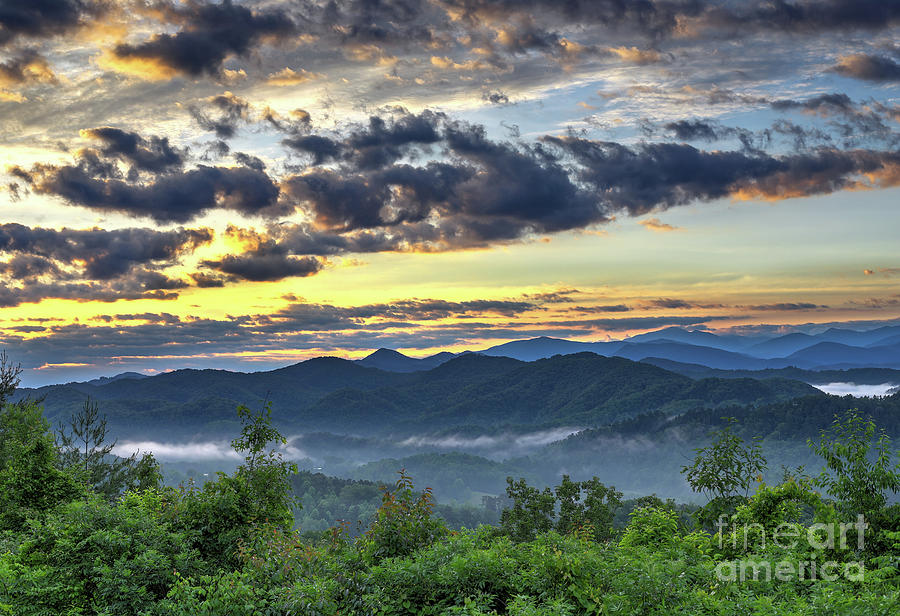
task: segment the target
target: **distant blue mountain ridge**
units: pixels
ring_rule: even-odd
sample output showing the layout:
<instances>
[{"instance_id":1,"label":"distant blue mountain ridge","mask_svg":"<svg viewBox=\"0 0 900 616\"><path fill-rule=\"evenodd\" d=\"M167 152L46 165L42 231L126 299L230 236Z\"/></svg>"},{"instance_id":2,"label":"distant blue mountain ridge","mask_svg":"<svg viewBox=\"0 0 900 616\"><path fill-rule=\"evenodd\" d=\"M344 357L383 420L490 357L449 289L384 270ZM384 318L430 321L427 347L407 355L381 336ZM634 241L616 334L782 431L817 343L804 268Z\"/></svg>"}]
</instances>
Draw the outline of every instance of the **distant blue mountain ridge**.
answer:
<instances>
[{"instance_id":1,"label":"distant blue mountain ridge","mask_svg":"<svg viewBox=\"0 0 900 616\"><path fill-rule=\"evenodd\" d=\"M867 331L832 328L818 334L792 333L776 337L719 335L710 332L673 327L634 336L621 341L590 342L544 337L509 342L476 351L483 355L514 358L523 361L533 361L559 355L588 352L610 357L624 357L635 361L658 359L722 370L761 370L793 367L809 370L842 370L856 368L885 368L900 369L900 326L885 326ZM358 362L362 365L397 372L427 371L457 355L445 352L419 359L388 349L380 349Z\"/></svg>"}]
</instances>

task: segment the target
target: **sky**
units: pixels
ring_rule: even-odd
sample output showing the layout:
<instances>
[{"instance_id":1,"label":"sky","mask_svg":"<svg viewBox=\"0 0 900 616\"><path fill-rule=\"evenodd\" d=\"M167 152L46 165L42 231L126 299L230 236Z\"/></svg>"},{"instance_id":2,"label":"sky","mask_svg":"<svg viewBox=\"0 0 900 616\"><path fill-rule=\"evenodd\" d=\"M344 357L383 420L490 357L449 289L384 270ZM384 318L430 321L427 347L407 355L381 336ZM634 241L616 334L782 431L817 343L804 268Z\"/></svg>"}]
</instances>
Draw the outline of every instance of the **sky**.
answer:
<instances>
[{"instance_id":1,"label":"sky","mask_svg":"<svg viewBox=\"0 0 900 616\"><path fill-rule=\"evenodd\" d=\"M270 369L319 355L357 358L383 346L421 357L441 350L460 351L543 335L590 341L613 339L674 325L717 332L769 333L818 330L833 324L865 329L900 319L900 105L900 2L880 0L347 0L0 0L0 346L23 367L23 385L71 381L133 370L150 374L180 368Z\"/></svg>"}]
</instances>

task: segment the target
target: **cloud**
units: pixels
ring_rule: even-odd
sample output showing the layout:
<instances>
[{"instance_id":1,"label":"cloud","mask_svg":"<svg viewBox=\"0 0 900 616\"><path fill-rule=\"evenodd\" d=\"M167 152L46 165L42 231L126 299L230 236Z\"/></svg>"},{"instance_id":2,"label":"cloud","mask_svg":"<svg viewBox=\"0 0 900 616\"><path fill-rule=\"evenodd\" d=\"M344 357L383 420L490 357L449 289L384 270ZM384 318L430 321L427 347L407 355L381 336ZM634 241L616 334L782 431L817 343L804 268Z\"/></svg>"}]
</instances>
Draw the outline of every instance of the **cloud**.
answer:
<instances>
[{"instance_id":1,"label":"cloud","mask_svg":"<svg viewBox=\"0 0 900 616\"><path fill-rule=\"evenodd\" d=\"M202 165L190 170L168 170L145 181L133 176L123 178L117 167L104 155L123 158L148 170L167 161L177 164L165 141L136 142L135 150L123 150L123 141L109 139L104 152L80 151L75 165L36 164L29 169L14 167L9 170L14 176L26 182L35 193L58 196L68 203L99 211L118 212L137 217L148 217L158 222L184 223L210 210L217 209L231 210L247 215L270 215L288 211L278 203L279 187L264 171L246 167L215 167ZM125 137L125 144L131 137L116 132L117 137Z\"/></svg>"},{"instance_id":2,"label":"cloud","mask_svg":"<svg viewBox=\"0 0 900 616\"><path fill-rule=\"evenodd\" d=\"M767 31L810 34L833 31L844 31L859 29L876 31L889 28L900 19L900 7L894 2L885 2L881 0L803 0L770 2L763 0L754 0L750 2L719 6L709 2L699 22L708 27L732 29L733 34L739 36L750 32Z\"/></svg>"},{"instance_id":3,"label":"cloud","mask_svg":"<svg viewBox=\"0 0 900 616\"><path fill-rule=\"evenodd\" d=\"M749 310L760 311L801 311L828 308L828 306L820 305L812 303L800 302L802 303L779 303L759 305L748 306Z\"/></svg>"},{"instance_id":4,"label":"cloud","mask_svg":"<svg viewBox=\"0 0 900 616\"><path fill-rule=\"evenodd\" d=\"M853 54L839 58L839 63L830 69L834 72L847 77L876 82L891 81L900 81L900 64L889 57L866 54Z\"/></svg>"},{"instance_id":5,"label":"cloud","mask_svg":"<svg viewBox=\"0 0 900 616\"><path fill-rule=\"evenodd\" d=\"M24 303L36 303L48 298L74 299L78 301L109 301L143 299L176 299L178 290L187 287L188 283L179 278L171 278L159 270L178 264L182 258L213 239L209 229L179 229L172 231L158 231L136 228L111 230L93 229L79 230L63 228L59 230L8 223L0 226L0 253L8 257L0 266L0 306L14 306Z\"/></svg>"},{"instance_id":6,"label":"cloud","mask_svg":"<svg viewBox=\"0 0 900 616\"><path fill-rule=\"evenodd\" d=\"M246 100L234 95L231 91L227 91L222 94L210 97L204 100L205 109L195 105L188 106L188 110L199 126L205 130L212 131L221 139L226 139L234 136L240 123L250 121L250 105Z\"/></svg>"},{"instance_id":7,"label":"cloud","mask_svg":"<svg viewBox=\"0 0 900 616\"><path fill-rule=\"evenodd\" d=\"M675 138L684 141L696 141L700 140L709 141L714 141L721 138L722 134L722 128L717 122L701 120L680 120L667 123L662 127L673 133Z\"/></svg>"},{"instance_id":8,"label":"cloud","mask_svg":"<svg viewBox=\"0 0 900 616\"><path fill-rule=\"evenodd\" d=\"M482 95L482 100L490 103L499 105L508 104L510 101L509 97L504 92L497 90L499 91L484 92Z\"/></svg>"},{"instance_id":9,"label":"cloud","mask_svg":"<svg viewBox=\"0 0 900 616\"><path fill-rule=\"evenodd\" d=\"M79 131L82 137L94 139L102 142L101 154L111 158L118 158L132 165L135 170L162 173L168 170L182 167L184 163L184 152L172 147L169 142L168 138L153 136L145 138L136 133L112 127L100 127Z\"/></svg>"},{"instance_id":10,"label":"cloud","mask_svg":"<svg viewBox=\"0 0 900 616\"><path fill-rule=\"evenodd\" d=\"M878 268L876 271L886 277L892 277L890 276L900 275L900 268ZM865 275L872 275L876 272L870 269L867 269L863 271Z\"/></svg>"},{"instance_id":11,"label":"cloud","mask_svg":"<svg viewBox=\"0 0 900 616\"><path fill-rule=\"evenodd\" d=\"M265 39L281 40L297 33L297 26L284 10L274 9L255 11L227 0L217 4L200 0L188 0L184 3L160 5L158 9L168 22L182 28L176 32L155 34L147 40L138 44L122 43L116 45L106 59L107 67L139 75L149 79L163 79L178 75L197 77L205 74L215 76L219 74L226 59L233 56L246 56Z\"/></svg>"},{"instance_id":12,"label":"cloud","mask_svg":"<svg viewBox=\"0 0 900 616\"><path fill-rule=\"evenodd\" d=\"M12 57L4 62L0 63L0 87L16 86L21 84L42 83L54 84L58 82L57 78L46 59L33 49L25 49L19 51Z\"/></svg>"},{"instance_id":13,"label":"cloud","mask_svg":"<svg viewBox=\"0 0 900 616\"><path fill-rule=\"evenodd\" d=\"M649 230L656 232L667 232L676 231L680 229L679 227L671 225L672 224L662 223L658 218L652 217L639 221L640 224Z\"/></svg>"},{"instance_id":14,"label":"cloud","mask_svg":"<svg viewBox=\"0 0 900 616\"><path fill-rule=\"evenodd\" d=\"M268 84L278 86L290 86L297 85L323 77L323 75L307 71L303 69L296 71L289 67L285 67L280 71L270 74L266 81Z\"/></svg>"},{"instance_id":15,"label":"cloud","mask_svg":"<svg viewBox=\"0 0 900 616\"><path fill-rule=\"evenodd\" d=\"M41 0L34 2L5 2L0 8L0 45L6 45L21 37L44 38L65 33L83 27L91 20L102 15L106 11L107 5L104 1L82 0Z\"/></svg>"},{"instance_id":16,"label":"cloud","mask_svg":"<svg viewBox=\"0 0 900 616\"><path fill-rule=\"evenodd\" d=\"M174 264L180 256L193 252L197 247L212 241L212 231L205 229L180 229L173 231L159 231L137 228L110 230L95 229L79 230L64 228L60 230L37 227L28 227L14 223L0 224L0 253L36 258L41 265L31 265L18 273L22 277L33 277L54 271L54 267L76 263L83 263L83 276L91 279L108 280L129 272L134 266L153 264Z\"/></svg>"},{"instance_id":17,"label":"cloud","mask_svg":"<svg viewBox=\"0 0 900 616\"><path fill-rule=\"evenodd\" d=\"M579 306L570 307L571 312L588 313L598 312L603 313L611 313L628 312L632 310L632 308L624 304L615 304L611 305Z\"/></svg>"},{"instance_id":18,"label":"cloud","mask_svg":"<svg viewBox=\"0 0 900 616\"><path fill-rule=\"evenodd\" d=\"M892 186L900 182L897 174L900 155L890 151L819 149L813 152L776 156L760 153L717 151L702 151L686 144L646 143L631 147L611 142L595 141L571 137L545 137L543 141L569 153L580 166L577 172L578 179L594 187L605 202L608 211L624 210L635 217L659 209L730 196L739 199L776 200L831 193L841 190Z\"/></svg>"},{"instance_id":19,"label":"cloud","mask_svg":"<svg viewBox=\"0 0 900 616\"><path fill-rule=\"evenodd\" d=\"M651 64L661 62L661 55L658 51L650 49L639 49L636 47L627 47L623 46L621 47L609 48L609 52L617 56L624 61L636 64Z\"/></svg>"},{"instance_id":20,"label":"cloud","mask_svg":"<svg viewBox=\"0 0 900 616\"><path fill-rule=\"evenodd\" d=\"M263 249L252 251L238 255L228 255L218 260L205 260L201 264L237 279L252 281L275 281L290 277L304 277L312 275L321 270L324 262L314 257L294 257L284 254L281 250L269 251ZM200 280L208 281L210 277L204 277Z\"/></svg>"}]
</instances>

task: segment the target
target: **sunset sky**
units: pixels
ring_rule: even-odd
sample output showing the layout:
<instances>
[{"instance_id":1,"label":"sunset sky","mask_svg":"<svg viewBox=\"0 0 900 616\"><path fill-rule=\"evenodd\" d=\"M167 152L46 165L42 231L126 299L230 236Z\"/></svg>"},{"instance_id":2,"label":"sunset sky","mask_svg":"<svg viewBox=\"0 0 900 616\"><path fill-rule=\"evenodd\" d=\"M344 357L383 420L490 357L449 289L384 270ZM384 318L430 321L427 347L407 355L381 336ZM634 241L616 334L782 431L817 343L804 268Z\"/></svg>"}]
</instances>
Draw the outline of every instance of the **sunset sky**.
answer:
<instances>
[{"instance_id":1,"label":"sunset sky","mask_svg":"<svg viewBox=\"0 0 900 616\"><path fill-rule=\"evenodd\" d=\"M482 347L542 335L603 341L672 325L728 331L812 331L840 321L862 328L900 319L900 2L889 0L406 0L323 2L312 0L0 0L0 346L25 367L23 385L59 382L133 370L149 373L187 367L264 370L319 355L358 357L385 346L416 356Z\"/></svg>"}]
</instances>

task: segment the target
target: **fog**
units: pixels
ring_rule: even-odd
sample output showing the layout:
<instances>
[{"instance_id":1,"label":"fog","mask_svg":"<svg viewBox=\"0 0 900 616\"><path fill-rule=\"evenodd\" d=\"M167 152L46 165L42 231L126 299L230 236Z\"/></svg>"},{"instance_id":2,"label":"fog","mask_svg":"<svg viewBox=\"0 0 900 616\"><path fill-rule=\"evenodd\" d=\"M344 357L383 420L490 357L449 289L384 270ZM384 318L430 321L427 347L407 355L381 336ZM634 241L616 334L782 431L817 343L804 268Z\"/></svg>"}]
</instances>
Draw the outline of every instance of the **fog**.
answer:
<instances>
[{"instance_id":1,"label":"fog","mask_svg":"<svg viewBox=\"0 0 900 616\"><path fill-rule=\"evenodd\" d=\"M229 442L214 442L164 443L153 441L124 441L117 444L112 453L119 456L126 457L136 453L141 454L151 452L159 461L191 461L238 460L243 458L233 450Z\"/></svg>"},{"instance_id":2,"label":"fog","mask_svg":"<svg viewBox=\"0 0 900 616\"><path fill-rule=\"evenodd\" d=\"M841 382L836 382L825 384L815 384L811 383L812 386L828 394L843 396L848 395L856 397L865 397L889 395L896 392L898 387L897 383L867 384L861 384Z\"/></svg>"},{"instance_id":3,"label":"fog","mask_svg":"<svg viewBox=\"0 0 900 616\"><path fill-rule=\"evenodd\" d=\"M514 434L506 433L497 435L470 437L455 435L437 437L431 436L422 436L410 437L399 442L401 446L420 448L479 450L485 449L498 450L503 456L507 456L511 453L536 448L565 438L580 431L582 428L563 427L523 434Z\"/></svg>"}]
</instances>

